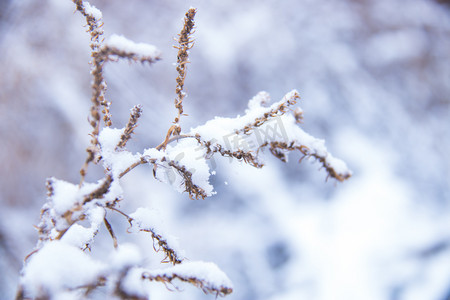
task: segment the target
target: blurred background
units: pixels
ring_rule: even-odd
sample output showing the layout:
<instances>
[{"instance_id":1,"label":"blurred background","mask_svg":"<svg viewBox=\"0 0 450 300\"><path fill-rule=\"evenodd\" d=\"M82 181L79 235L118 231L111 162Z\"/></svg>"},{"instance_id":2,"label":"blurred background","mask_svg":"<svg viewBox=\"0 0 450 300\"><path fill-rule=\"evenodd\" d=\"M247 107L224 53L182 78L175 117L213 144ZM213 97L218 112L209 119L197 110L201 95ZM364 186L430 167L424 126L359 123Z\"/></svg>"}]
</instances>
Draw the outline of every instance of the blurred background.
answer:
<instances>
[{"instance_id":1,"label":"blurred background","mask_svg":"<svg viewBox=\"0 0 450 300\"><path fill-rule=\"evenodd\" d=\"M173 39L181 29L183 15L191 5L197 8L195 45L191 52L186 83L185 117L181 124L186 131L216 116L232 117L243 113L249 99L261 90L269 92L275 102L293 88L299 90L305 118L303 127L308 133L326 140L329 151L347 162L355 175L345 183L325 182L326 174L313 160L298 164L299 155L293 153L287 165L269 156L262 170L224 159L216 158L216 174L211 180L218 194L203 201L194 201L153 179L151 168L141 167L124 179L125 199L120 208L129 214L142 205L157 209L189 258L215 262L234 282L234 291L227 300L362 299L415 299L448 300L450 295L450 7L447 1L419 0L239 1L92 0L91 4L103 11L105 38L114 33L121 34L134 41L155 44L163 53L163 60L151 66L123 62L107 64L105 74L108 84L107 98L111 101L114 126L123 127L134 104L143 104L144 114L129 146L134 152L158 145L163 139L174 117L176 51ZM90 103L89 36L86 32L85 21L69 0L0 0L0 281L0 299L11 299L14 294L23 259L35 246L40 207L46 202L45 179L52 176L77 183L91 132L87 120ZM126 233L126 220L111 213L109 217L120 242L136 240L142 245L149 264L158 265L162 255L153 253L152 245ZM183 292L170 292L155 282L151 299L213 299L195 288L183 285ZM93 256L113 250L110 238L102 233L93 247ZM102 170L91 167L89 181L100 178Z\"/></svg>"}]
</instances>

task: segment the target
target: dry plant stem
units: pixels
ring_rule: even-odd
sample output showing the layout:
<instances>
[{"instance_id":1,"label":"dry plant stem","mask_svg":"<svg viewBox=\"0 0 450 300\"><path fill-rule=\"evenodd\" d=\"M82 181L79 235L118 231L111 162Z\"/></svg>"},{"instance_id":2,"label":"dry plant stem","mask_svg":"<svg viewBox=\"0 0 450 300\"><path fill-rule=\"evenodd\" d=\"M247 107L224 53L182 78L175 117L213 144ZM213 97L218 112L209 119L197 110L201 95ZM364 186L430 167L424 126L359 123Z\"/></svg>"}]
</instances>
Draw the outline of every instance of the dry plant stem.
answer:
<instances>
[{"instance_id":1,"label":"dry plant stem","mask_svg":"<svg viewBox=\"0 0 450 300\"><path fill-rule=\"evenodd\" d=\"M189 62L188 58L189 56L188 52L193 46L193 40L191 39L191 35L194 28L194 18L196 13L196 9L190 8L186 14L184 20L184 25L182 30L179 35L178 42L178 46L174 46L174 48L178 49L177 60L177 65L176 69L178 73L178 77L176 79L177 84L176 89L175 108L177 109L178 113L174 120L174 124L169 129L167 133L164 141L157 147L165 149L166 146L171 136L176 136L180 134L181 130L179 123L180 118L183 113L183 100L185 96L184 87L184 83L186 76L186 69Z\"/></svg>"},{"instance_id":2,"label":"dry plant stem","mask_svg":"<svg viewBox=\"0 0 450 300\"><path fill-rule=\"evenodd\" d=\"M169 138L170 136L169 134L169 137L166 137L165 141L161 144L156 147L155 148L155 149L160 150L164 148L170 143L177 140L185 138L194 138L194 136L188 135L178 135L171 137L173 138Z\"/></svg>"},{"instance_id":3,"label":"dry plant stem","mask_svg":"<svg viewBox=\"0 0 450 300\"><path fill-rule=\"evenodd\" d=\"M117 212L123 216L127 218L127 220L130 224L131 226L131 222L134 220L125 213L111 205L109 205L105 207L107 207L107 208Z\"/></svg>"},{"instance_id":4,"label":"dry plant stem","mask_svg":"<svg viewBox=\"0 0 450 300\"><path fill-rule=\"evenodd\" d=\"M225 157L232 157L250 164L254 167L259 168L263 168L264 164L258 162L257 158L252 151L245 152L245 151L240 149L235 151L225 149L222 145L218 144L214 144L210 141L206 141L202 140L200 135L195 136L199 144L203 145L206 149L206 155L213 155L214 153L218 153Z\"/></svg>"},{"instance_id":5,"label":"dry plant stem","mask_svg":"<svg viewBox=\"0 0 450 300\"><path fill-rule=\"evenodd\" d=\"M163 261L164 262L170 262L175 265L175 264L179 264L182 263L183 259L177 256L176 251L169 247L169 246L167 242L162 236L151 229L140 229L140 231L148 232L151 233L152 239L157 241L159 249L157 249L154 245L154 250L158 252L161 248L166 255L166 256ZM125 213L111 205L106 207L117 212L126 218L132 228L134 219Z\"/></svg>"},{"instance_id":6,"label":"dry plant stem","mask_svg":"<svg viewBox=\"0 0 450 300\"><path fill-rule=\"evenodd\" d=\"M116 150L125 147L127 142L131 139L133 133L135 128L137 127L137 122L142 113L142 106L140 105L136 105L132 110L130 116L130 118L127 124L119 142L116 148Z\"/></svg>"},{"instance_id":7,"label":"dry plant stem","mask_svg":"<svg viewBox=\"0 0 450 300\"><path fill-rule=\"evenodd\" d=\"M117 238L113 230L111 224L106 220L108 219L104 218L104 223L113 240L113 244L116 249L118 248L118 243Z\"/></svg>"},{"instance_id":8,"label":"dry plant stem","mask_svg":"<svg viewBox=\"0 0 450 300\"><path fill-rule=\"evenodd\" d=\"M341 182L351 177L351 173L341 174L337 173L336 170L327 163L326 158L315 153L311 153L309 148L303 145L299 146L292 142L288 144L284 142L271 142L269 148L272 154L279 159L284 162L286 162L286 155L283 151L288 151L299 150L304 156L300 159L300 163L305 157L313 157L317 159L322 165L328 173L327 180L329 176ZM259 149L264 146L267 146L267 144L261 146Z\"/></svg>"},{"instance_id":9,"label":"dry plant stem","mask_svg":"<svg viewBox=\"0 0 450 300\"><path fill-rule=\"evenodd\" d=\"M94 78L92 86L92 90L93 90L91 99L92 105L90 112L90 124L93 129L91 133L91 146L86 149L88 155L80 171L81 178L80 181L80 186L84 181L89 163L94 160L98 151L98 137L100 125L100 105L103 106L104 121L106 126L111 126L111 121L109 109L109 104L106 100L104 95L106 90L106 83L103 77L103 65L106 58L99 52L101 40L103 36L102 23L94 17L87 13L82 0L72 0L76 5L76 9L85 17L88 27L88 31L91 37L92 62L92 74Z\"/></svg>"},{"instance_id":10,"label":"dry plant stem","mask_svg":"<svg viewBox=\"0 0 450 300\"><path fill-rule=\"evenodd\" d=\"M140 230L144 232L148 232L151 234L153 241L157 241L159 249L158 247L157 249L154 244L153 246L154 250L159 253L160 249L162 249L166 256L163 260L162 262L165 263L171 262L173 265L180 264L182 263L183 259L179 258L176 253L172 248L170 248L167 242L161 235L157 234L154 230L142 229Z\"/></svg>"},{"instance_id":11,"label":"dry plant stem","mask_svg":"<svg viewBox=\"0 0 450 300\"><path fill-rule=\"evenodd\" d=\"M193 183L192 178L192 174L190 171L186 170L186 167L178 164L176 161L171 161L167 164L177 170L179 173L184 179L185 190L189 195L190 199L194 199L194 196L197 200L200 198L204 200L207 196L207 193L201 188Z\"/></svg>"},{"instance_id":12,"label":"dry plant stem","mask_svg":"<svg viewBox=\"0 0 450 300\"><path fill-rule=\"evenodd\" d=\"M126 174L132 170L136 167L143 164L150 163L154 163L157 161L155 160L148 160L143 156L142 156L139 161L136 162L131 165L125 170L121 173L119 175L119 179L126 175Z\"/></svg>"},{"instance_id":13,"label":"dry plant stem","mask_svg":"<svg viewBox=\"0 0 450 300\"><path fill-rule=\"evenodd\" d=\"M20 300L25 299L24 291L24 287L23 286L19 286L15 297L15 300Z\"/></svg>"},{"instance_id":14,"label":"dry plant stem","mask_svg":"<svg viewBox=\"0 0 450 300\"><path fill-rule=\"evenodd\" d=\"M177 96L175 100L175 107L178 111L178 115L175 119L174 123L178 124L180 118L183 113L183 107L182 103L185 96L184 90L184 83L186 76L186 67L189 62L188 57L188 52L193 46L193 40L191 40L191 36L194 25L194 18L196 13L196 9L192 8L188 10L185 16L183 28L179 35L178 42L179 46L173 46L178 49L177 60L177 68L178 76L176 79L177 84L176 91ZM180 132L174 132L177 134Z\"/></svg>"}]
</instances>

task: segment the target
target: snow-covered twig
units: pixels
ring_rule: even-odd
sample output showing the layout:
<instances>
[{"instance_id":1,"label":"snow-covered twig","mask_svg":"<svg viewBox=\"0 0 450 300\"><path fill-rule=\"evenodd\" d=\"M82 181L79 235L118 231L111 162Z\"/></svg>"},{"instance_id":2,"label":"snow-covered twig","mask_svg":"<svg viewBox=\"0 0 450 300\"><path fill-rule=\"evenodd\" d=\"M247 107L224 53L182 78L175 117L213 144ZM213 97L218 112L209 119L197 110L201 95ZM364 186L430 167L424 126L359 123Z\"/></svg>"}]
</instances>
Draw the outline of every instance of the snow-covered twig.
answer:
<instances>
[{"instance_id":1,"label":"snow-covered twig","mask_svg":"<svg viewBox=\"0 0 450 300\"><path fill-rule=\"evenodd\" d=\"M122 36L116 35L112 35L105 43L101 49L100 53L105 59L109 60L113 60L114 57L122 58L126 58L133 61L147 62L151 64L161 59L160 57L161 53L155 46L144 43L136 43Z\"/></svg>"},{"instance_id":2,"label":"snow-covered twig","mask_svg":"<svg viewBox=\"0 0 450 300\"><path fill-rule=\"evenodd\" d=\"M187 262L181 265L177 265L170 268L160 270L144 271L142 273L142 278L152 281L157 281L171 284L174 279L178 279L185 282L188 282L201 289L206 293L212 293L218 296L225 296L233 291L232 283L225 273L218 268L215 264L202 262Z\"/></svg>"}]
</instances>

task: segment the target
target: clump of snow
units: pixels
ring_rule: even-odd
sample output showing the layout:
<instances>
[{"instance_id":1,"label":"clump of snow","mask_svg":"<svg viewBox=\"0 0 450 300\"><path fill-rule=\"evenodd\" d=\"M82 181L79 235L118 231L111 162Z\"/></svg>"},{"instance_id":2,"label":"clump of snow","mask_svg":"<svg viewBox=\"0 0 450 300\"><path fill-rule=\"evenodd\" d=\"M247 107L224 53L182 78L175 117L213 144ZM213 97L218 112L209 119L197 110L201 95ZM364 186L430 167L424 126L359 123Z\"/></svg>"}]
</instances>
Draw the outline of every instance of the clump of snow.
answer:
<instances>
[{"instance_id":1,"label":"clump of snow","mask_svg":"<svg viewBox=\"0 0 450 300\"><path fill-rule=\"evenodd\" d=\"M160 56L161 52L154 46L149 44L143 43L136 43L128 39L121 35L113 34L106 42L105 44L110 47L115 48L122 51L139 55L145 57L151 57L156 58Z\"/></svg>"},{"instance_id":2,"label":"clump of snow","mask_svg":"<svg viewBox=\"0 0 450 300\"><path fill-rule=\"evenodd\" d=\"M52 183L53 193L53 198L52 196L53 204L53 208L57 214L63 214L77 203L78 199L78 195L79 187L71 183L61 180L53 179Z\"/></svg>"},{"instance_id":3,"label":"clump of snow","mask_svg":"<svg viewBox=\"0 0 450 300\"><path fill-rule=\"evenodd\" d=\"M164 231L164 229L162 229L162 220L159 214L156 210L147 208L138 208L135 212L129 215L133 220L133 225L137 225L138 230L139 229Z\"/></svg>"},{"instance_id":4,"label":"clump of snow","mask_svg":"<svg viewBox=\"0 0 450 300\"><path fill-rule=\"evenodd\" d=\"M26 294L33 298L39 298L39 295L43 292L51 295L55 294L59 291L69 289L74 289L84 285L95 283L97 279L105 269L105 265L90 258L88 255L78 248L60 241L54 241L46 244L35 254L31 256L20 283L26 288Z\"/></svg>"},{"instance_id":5,"label":"clump of snow","mask_svg":"<svg viewBox=\"0 0 450 300\"><path fill-rule=\"evenodd\" d=\"M127 243L126 244L122 244L113 252L109 261L112 268L119 271L125 268L139 265L142 261L142 257L141 253L139 249L136 245Z\"/></svg>"},{"instance_id":6,"label":"clump of snow","mask_svg":"<svg viewBox=\"0 0 450 300\"><path fill-rule=\"evenodd\" d=\"M164 156L165 152L161 150L157 150L156 148L147 148L149 149L145 149L143 155L149 159L154 159L161 160Z\"/></svg>"},{"instance_id":7,"label":"clump of snow","mask_svg":"<svg viewBox=\"0 0 450 300\"><path fill-rule=\"evenodd\" d=\"M127 294L132 295L143 298L148 298L150 290L149 291L150 286L148 281L142 280L142 275L146 270L142 268L131 268L127 273L127 275L122 279L121 287Z\"/></svg>"},{"instance_id":8,"label":"clump of snow","mask_svg":"<svg viewBox=\"0 0 450 300\"><path fill-rule=\"evenodd\" d=\"M109 127L102 129L99 135L99 142L101 146L101 155L106 169L111 169L113 178L118 179L121 173L129 167L140 160L140 155L135 155L128 151L122 150L115 150L120 141L123 133L125 129L107 128ZM120 195L122 194L120 186L117 185L118 181L112 183L111 190L114 189L117 191L112 195Z\"/></svg>"},{"instance_id":9,"label":"clump of snow","mask_svg":"<svg viewBox=\"0 0 450 300\"><path fill-rule=\"evenodd\" d=\"M329 152L326 158L327 164L333 168L338 174L347 174L347 173L351 175L352 173L347 166L347 165L343 160L333 157Z\"/></svg>"},{"instance_id":10,"label":"clump of snow","mask_svg":"<svg viewBox=\"0 0 450 300\"><path fill-rule=\"evenodd\" d=\"M67 231L62 238L61 241L69 245L71 245L79 248L83 248L92 241L95 235L98 230L98 226L97 228L93 227L85 227L78 224L73 224Z\"/></svg>"},{"instance_id":11,"label":"clump of snow","mask_svg":"<svg viewBox=\"0 0 450 300\"><path fill-rule=\"evenodd\" d=\"M261 91L251 99L249 100L248 105L248 110L252 110L256 108L256 109L260 107L266 106L271 100L269 93L265 92L266 91Z\"/></svg>"},{"instance_id":12,"label":"clump of snow","mask_svg":"<svg viewBox=\"0 0 450 300\"><path fill-rule=\"evenodd\" d=\"M83 249L92 242L102 223L105 216L105 212L104 208L97 206L93 206L85 212L90 223L90 227L85 227L78 224L74 224L68 229L64 235L61 240L62 241L67 244Z\"/></svg>"},{"instance_id":13,"label":"clump of snow","mask_svg":"<svg viewBox=\"0 0 450 300\"><path fill-rule=\"evenodd\" d=\"M105 127L100 132L98 138L100 145L101 143L102 150L107 151L114 151L116 147L119 143L121 139L121 137L123 133L123 129L119 129L115 128Z\"/></svg>"},{"instance_id":14,"label":"clump of snow","mask_svg":"<svg viewBox=\"0 0 450 300\"><path fill-rule=\"evenodd\" d=\"M102 12L94 6L92 5L90 5L90 3L86 1L83 1L83 4L85 13L94 18L97 20L100 20L102 17Z\"/></svg>"}]
</instances>

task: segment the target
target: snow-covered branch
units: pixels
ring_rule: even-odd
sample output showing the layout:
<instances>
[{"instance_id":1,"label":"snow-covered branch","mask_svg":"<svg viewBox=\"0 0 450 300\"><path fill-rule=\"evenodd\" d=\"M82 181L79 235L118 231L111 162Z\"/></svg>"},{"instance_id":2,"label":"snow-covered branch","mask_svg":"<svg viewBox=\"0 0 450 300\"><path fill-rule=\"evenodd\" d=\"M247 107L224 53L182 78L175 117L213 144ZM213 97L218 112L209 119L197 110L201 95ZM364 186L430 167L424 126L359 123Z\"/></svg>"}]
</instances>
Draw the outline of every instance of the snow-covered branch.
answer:
<instances>
[{"instance_id":1,"label":"snow-covered branch","mask_svg":"<svg viewBox=\"0 0 450 300\"><path fill-rule=\"evenodd\" d=\"M224 296L231 293L233 289L232 284L228 276L213 263L200 262L187 262L181 265L177 265L170 268L142 272L142 278L152 281L157 281L171 284L174 279L178 279L185 282L188 282L201 289L206 293L213 293L219 296Z\"/></svg>"}]
</instances>

